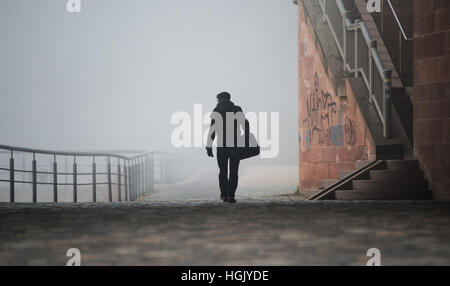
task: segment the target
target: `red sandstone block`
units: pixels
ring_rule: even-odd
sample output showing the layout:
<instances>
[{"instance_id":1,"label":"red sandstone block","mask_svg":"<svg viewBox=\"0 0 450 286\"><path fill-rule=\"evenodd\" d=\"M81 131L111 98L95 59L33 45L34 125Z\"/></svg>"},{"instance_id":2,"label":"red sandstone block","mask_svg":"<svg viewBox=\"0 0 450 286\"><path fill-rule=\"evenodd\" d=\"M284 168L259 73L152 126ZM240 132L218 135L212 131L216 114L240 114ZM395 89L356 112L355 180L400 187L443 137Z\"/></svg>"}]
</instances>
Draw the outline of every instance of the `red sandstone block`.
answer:
<instances>
[{"instance_id":1,"label":"red sandstone block","mask_svg":"<svg viewBox=\"0 0 450 286\"><path fill-rule=\"evenodd\" d=\"M444 122L444 142L446 143L450 143L450 119L445 119Z\"/></svg>"},{"instance_id":2,"label":"red sandstone block","mask_svg":"<svg viewBox=\"0 0 450 286\"><path fill-rule=\"evenodd\" d=\"M436 11L435 15L436 27L435 25L436 31L441 31L450 29L450 10L448 9L444 9L442 10Z\"/></svg>"},{"instance_id":3,"label":"red sandstone block","mask_svg":"<svg viewBox=\"0 0 450 286\"><path fill-rule=\"evenodd\" d=\"M338 149L339 159L341 161L350 161L363 160L367 158L366 153L366 147L364 146L351 146L349 149L347 146Z\"/></svg>"},{"instance_id":4,"label":"red sandstone block","mask_svg":"<svg viewBox=\"0 0 450 286\"><path fill-rule=\"evenodd\" d=\"M436 111L435 118L450 118L450 100L444 100L442 101L437 101L433 102L433 107L434 107Z\"/></svg>"},{"instance_id":5,"label":"red sandstone block","mask_svg":"<svg viewBox=\"0 0 450 286\"><path fill-rule=\"evenodd\" d=\"M432 0L414 0L414 13L416 16L420 16L425 14L428 13L433 12L434 8L434 1Z\"/></svg>"},{"instance_id":6,"label":"red sandstone block","mask_svg":"<svg viewBox=\"0 0 450 286\"><path fill-rule=\"evenodd\" d=\"M428 122L427 120L429 130L428 135L429 135L428 142L434 144L443 142L444 132L443 124L443 120L429 120Z\"/></svg>"},{"instance_id":7,"label":"red sandstone block","mask_svg":"<svg viewBox=\"0 0 450 286\"><path fill-rule=\"evenodd\" d=\"M449 191L450 193L450 161L447 161L447 164L445 172L445 180L446 184L448 184L449 185L447 191Z\"/></svg>"},{"instance_id":8,"label":"red sandstone block","mask_svg":"<svg viewBox=\"0 0 450 286\"><path fill-rule=\"evenodd\" d=\"M338 171L337 164L335 162L332 162L328 163L328 173L329 171L328 178L331 179L338 179Z\"/></svg>"},{"instance_id":9,"label":"red sandstone block","mask_svg":"<svg viewBox=\"0 0 450 286\"><path fill-rule=\"evenodd\" d=\"M436 146L427 144L428 145L418 145L417 148L421 157L425 162L428 165L426 166L430 165L428 163L436 160Z\"/></svg>"},{"instance_id":10,"label":"red sandstone block","mask_svg":"<svg viewBox=\"0 0 450 286\"><path fill-rule=\"evenodd\" d=\"M431 179L433 183L441 183L444 181L445 167L441 160L439 160L433 159L435 160L430 160L428 164L428 168L430 175L430 179Z\"/></svg>"},{"instance_id":11,"label":"red sandstone block","mask_svg":"<svg viewBox=\"0 0 450 286\"><path fill-rule=\"evenodd\" d=\"M436 60L439 60L440 72L439 70L440 78L438 78L442 81L446 81L450 80L450 56L444 56L446 57L441 57Z\"/></svg>"},{"instance_id":12,"label":"red sandstone block","mask_svg":"<svg viewBox=\"0 0 450 286\"><path fill-rule=\"evenodd\" d=\"M413 51L413 59L416 60L424 59L426 56L426 51L427 43L425 39L427 39L424 37L422 38L416 38L413 43L414 48Z\"/></svg>"},{"instance_id":13,"label":"red sandstone block","mask_svg":"<svg viewBox=\"0 0 450 286\"><path fill-rule=\"evenodd\" d=\"M437 145L437 156L441 163L444 164L445 164L450 161L450 144L439 144L441 145Z\"/></svg>"},{"instance_id":14,"label":"red sandstone block","mask_svg":"<svg viewBox=\"0 0 450 286\"><path fill-rule=\"evenodd\" d=\"M450 185L448 182L447 184L443 183L441 184L436 184L434 189L433 192L433 199L438 200L450 200Z\"/></svg>"},{"instance_id":15,"label":"red sandstone block","mask_svg":"<svg viewBox=\"0 0 450 286\"><path fill-rule=\"evenodd\" d=\"M415 86L420 84L419 78L420 80L420 74L421 60L416 60L418 61L414 61L413 76L413 82Z\"/></svg>"},{"instance_id":16,"label":"red sandstone block","mask_svg":"<svg viewBox=\"0 0 450 286\"><path fill-rule=\"evenodd\" d=\"M426 59L422 60L422 61L419 72L419 82L422 83L431 83L436 82L440 80L440 73L445 67L446 66L442 67L440 65L440 58L434 58L430 59Z\"/></svg>"},{"instance_id":17,"label":"red sandstone block","mask_svg":"<svg viewBox=\"0 0 450 286\"><path fill-rule=\"evenodd\" d=\"M306 150L308 151L301 152L302 162L312 162L313 160L313 152L311 152L311 149Z\"/></svg>"},{"instance_id":18,"label":"red sandstone block","mask_svg":"<svg viewBox=\"0 0 450 286\"><path fill-rule=\"evenodd\" d=\"M414 120L426 119L434 117L433 116L432 102L426 101L424 102L416 102L414 106Z\"/></svg>"},{"instance_id":19,"label":"red sandstone block","mask_svg":"<svg viewBox=\"0 0 450 286\"><path fill-rule=\"evenodd\" d=\"M336 153L336 147L334 147L324 148L322 160L328 162L335 162L336 160L337 151Z\"/></svg>"},{"instance_id":20,"label":"red sandstone block","mask_svg":"<svg viewBox=\"0 0 450 286\"><path fill-rule=\"evenodd\" d=\"M428 99L428 85L417 85L415 86L414 87L413 94L413 98L415 102L420 102L427 101Z\"/></svg>"},{"instance_id":21,"label":"red sandstone block","mask_svg":"<svg viewBox=\"0 0 450 286\"><path fill-rule=\"evenodd\" d=\"M433 13L427 13L429 14L424 14L420 16L415 17L415 34L417 35L421 35L433 33L435 29L435 14Z\"/></svg>"},{"instance_id":22,"label":"red sandstone block","mask_svg":"<svg viewBox=\"0 0 450 286\"><path fill-rule=\"evenodd\" d=\"M434 8L435 10L450 9L450 1L446 0L434 0ZM429 2L431 2L430 0Z\"/></svg>"},{"instance_id":23,"label":"red sandstone block","mask_svg":"<svg viewBox=\"0 0 450 286\"><path fill-rule=\"evenodd\" d=\"M425 56L428 57L436 57L445 55L446 49L446 34L448 33L436 33L438 34L433 34L425 37L424 40L427 42L426 47Z\"/></svg>"},{"instance_id":24,"label":"red sandstone block","mask_svg":"<svg viewBox=\"0 0 450 286\"><path fill-rule=\"evenodd\" d=\"M424 144L428 143L428 137L429 139L428 132L428 127L427 129L428 123L427 125L428 121L426 120L415 120L414 123L414 141L415 145Z\"/></svg>"},{"instance_id":25,"label":"red sandstone block","mask_svg":"<svg viewBox=\"0 0 450 286\"><path fill-rule=\"evenodd\" d=\"M337 166L339 170L354 170L356 167L356 163L351 161L349 162L341 162L337 163Z\"/></svg>"},{"instance_id":26,"label":"red sandstone block","mask_svg":"<svg viewBox=\"0 0 450 286\"><path fill-rule=\"evenodd\" d=\"M446 34L446 54L449 54L450 52L450 31L447 31ZM449 2L450 4L450 1Z\"/></svg>"},{"instance_id":27,"label":"red sandstone block","mask_svg":"<svg viewBox=\"0 0 450 286\"><path fill-rule=\"evenodd\" d=\"M446 95L446 87L447 83L435 83L437 84L432 84L428 85L428 99L431 100L441 100L445 99Z\"/></svg>"}]
</instances>

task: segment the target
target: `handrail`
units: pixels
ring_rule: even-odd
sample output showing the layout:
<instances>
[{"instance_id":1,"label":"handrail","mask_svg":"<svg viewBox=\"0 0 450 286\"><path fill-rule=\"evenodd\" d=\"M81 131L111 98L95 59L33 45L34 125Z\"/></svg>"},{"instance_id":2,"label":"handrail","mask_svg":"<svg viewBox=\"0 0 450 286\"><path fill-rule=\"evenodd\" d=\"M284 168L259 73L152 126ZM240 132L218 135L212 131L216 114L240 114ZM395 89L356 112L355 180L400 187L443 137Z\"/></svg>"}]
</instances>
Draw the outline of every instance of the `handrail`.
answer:
<instances>
[{"instance_id":1,"label":"handrail","mask_svg":"<svg viewBox=\"0 0 450 286\"><path fill-rule=\"evenodd\" d=\"M372 39L365 23L359 19L352 23L349 18L349 12L346 10L342 0L319 0L319 5L323 13L324 22L328 23L330 30L344 63L344 70L351 73L354 73L355 77L362 77L365 84L369 92L369 102L373 103L383 125L383 135L387 138L391 136L391 71L385 68L380 58L376 45L376 41Z\"/></svg>"},{"instance_id":2,"label":"handrail","mask_svg":"<svg viewBox=\"0 0 450 286\"><path fill-rule=\"evenodd\" d=\"M403 36L406 41L414 40L414 38L407 37L407 36L404 30L403 26L400 21L394 8L390 0L386 0L389 5L389 6L393 13L395 19L400 29Z\"/></svg>"},{"instance_id":3,"label":"handrail","mask_svg":"<svg viewBox=\"0 0 450 286\"><path fill-rule=\"evenodd\" d=\"M133 159L139 157L146 155L153 153L151 152L147 152L143 153L133 156L126 156L115 153L101 152L90 152L68 151L55 151L39 149L26 148L22 147L12 146L0 144L0 149L19 152L32 153L50 155L68 156L85 157L112 157L127 160Z\"/></svg>"},{"instance_id":4,"label":"handrail","mask_svg":"<svg viewBox=\"0 0 450 286\"><path fill-rule=\"evenodd\" d=\"M78 202L78 186L92 186L92 201L97 203L97 186L106 185L108 193L108 201L113 202L113 190L112 186L117 186L117 200L122 202L122 192L125 196L124 201L133 201L146 194L153 189L154 181L154 165L155 155L163 162L165 152L158 151L144 152L131 156L116 153L106 152L90 152L68 151L46 150L5 145L0 144L0 150L7 150L2 154L10 153L9 168L1 168L2 171L9 171L9 180L1 179L0 182L9 182L10 186L10 202L15 202L15 184L32 184L32 202L37 203L38 185L53 185L53 202L58 202L58 186L73 186L73 202ZM30 170L19 169L15 168L15 152L28 153L33 154L31 163L32 169ZM67 170L68 163L66 158L66 172L58 172L58 163L56 156L73 157L72 169L70 173ZM50 164L49 168L46 167L44 171L40 170L36 158L36 154L53 156L53 160ZM92 160L90 173L86 172L79 172L78 167L86 167L90 165L82 165L77 163L77 157L90 157ZM96 157L107 157L106 172L97 172ZM52 176L52 182L44 181L38 179L38 175L48 175L49 180ZM83 177L92 175L92 180L88 182L85 180L78 182L79 177ZM107 182L97 182L97 177L107 175ZM16 173L23 173L23 180L17 180L16 178ZM164 180L162 173L164 166L160 164L160 180ZM58 181L59 176L65 176L66 182L63 183ZM67 182L67 176L74 178L71 183ZM25 156L23 156L23 161L22 166L25 166ZM29 179L25 181L25 175L30 175ZM136 151L126 151L133 154ZM113 170L111 164L115 164ZM115 158L118 160L110 160Z\"/></svg>"}]
</instances>

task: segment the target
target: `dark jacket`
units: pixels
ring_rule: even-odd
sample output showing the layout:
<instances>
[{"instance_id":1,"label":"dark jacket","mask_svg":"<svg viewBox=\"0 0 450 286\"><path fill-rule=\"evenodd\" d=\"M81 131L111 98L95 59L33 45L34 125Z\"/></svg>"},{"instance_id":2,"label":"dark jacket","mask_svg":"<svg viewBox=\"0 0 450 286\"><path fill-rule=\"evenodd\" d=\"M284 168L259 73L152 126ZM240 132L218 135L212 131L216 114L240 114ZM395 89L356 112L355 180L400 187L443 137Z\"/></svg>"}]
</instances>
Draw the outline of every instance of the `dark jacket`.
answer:
<instances>
[{"instance_id":1,"label":"dark jacket","mask_svg":"<svg viewBox=\"0 0 450 286\"><path fill-rule=\"evenodd\" d=\"M237 139L239 134L241 134L241 128L247 133L249 130L249 124L247 120L244 115L241 107L236 105L230 100L220 100L217 105L214 109L211 115L211 123L207 139L207 148L211 148L214 140L217 135L217 139L218 147L233 147L237 146ZM234 115L234 121L233 119L234 126L228 126L227 117L231 115ZM233 132L228 133L229 134L234 134L233 138L227 138L227 133L227 128L233 128ZM215 125L217 120L217 116L221 117L222 124L222 128ZM231 122L231 118L229 121L228 122Z\"/></svg>"}]
</instances>

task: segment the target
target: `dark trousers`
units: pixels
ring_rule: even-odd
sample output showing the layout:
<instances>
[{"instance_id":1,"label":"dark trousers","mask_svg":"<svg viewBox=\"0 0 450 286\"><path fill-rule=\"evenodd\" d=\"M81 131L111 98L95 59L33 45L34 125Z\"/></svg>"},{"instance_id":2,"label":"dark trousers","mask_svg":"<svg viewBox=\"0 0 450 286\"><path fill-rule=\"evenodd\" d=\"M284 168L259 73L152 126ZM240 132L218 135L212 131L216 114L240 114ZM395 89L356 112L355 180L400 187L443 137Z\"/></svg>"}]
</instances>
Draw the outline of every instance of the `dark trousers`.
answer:
<instances>
[{"instance_id":1,"label":"dark trousers","mask_svg":"<svg viewBox=\"0 0 450 286\"><path fill-rule=\"evenodd\" d=\"M219 175L219 185L222 196L234 197L238 184L238 172L240 160L231 158L230 154L232 149L232 148L219 147L217 150L217 157L218 165L220 170ZM228 168L229 170L229 176L228 173Z\"/></svg>"}]
</instances>

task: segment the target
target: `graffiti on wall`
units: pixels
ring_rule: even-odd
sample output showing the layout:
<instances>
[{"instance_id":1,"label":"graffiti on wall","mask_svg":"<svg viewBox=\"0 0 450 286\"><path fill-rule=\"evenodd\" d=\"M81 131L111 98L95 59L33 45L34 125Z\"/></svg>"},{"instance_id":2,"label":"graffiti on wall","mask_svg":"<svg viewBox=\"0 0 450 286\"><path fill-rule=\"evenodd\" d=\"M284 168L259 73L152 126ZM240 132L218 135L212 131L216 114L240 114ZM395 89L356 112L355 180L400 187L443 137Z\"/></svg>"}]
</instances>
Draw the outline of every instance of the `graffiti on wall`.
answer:
<instances>
[{"instance_id":1,"label":"graffiti on wall","mask_svg":"<svg viewBox=\"0 0 450 286\"><path fill-rule=\"evenodd\" d=\"M343 146L343 130L340 117L338 114L336 98L332 96L329 92L323 90L320 86L319 74L315 73L314 78L314 86L307 96L306 105L306 116L303 121L303 125L306 130L305 134L306 148L309 149L311 143L318 144Z\"/></svg>"},{"instance_id":2,"label":"graffiti on wall","mask_svg":"<svg viewBox=\"0 0 450 286\"><path fill-rule=\"evenodd\" d=\"M346 144L350 145L354 145L356 144L357 136L357 128L356 124L353 120L348 117L346 117L344 131L345 136Z\"/></svg>"}]
</instances>

